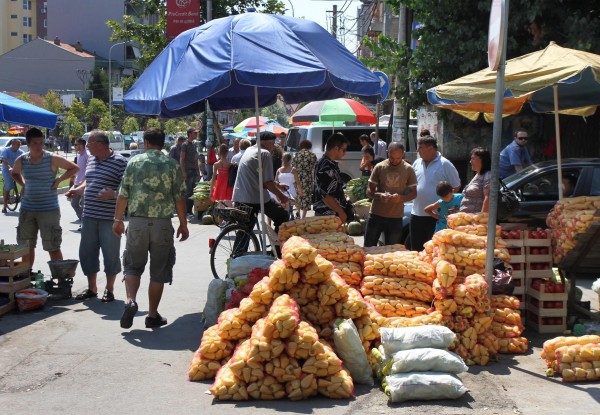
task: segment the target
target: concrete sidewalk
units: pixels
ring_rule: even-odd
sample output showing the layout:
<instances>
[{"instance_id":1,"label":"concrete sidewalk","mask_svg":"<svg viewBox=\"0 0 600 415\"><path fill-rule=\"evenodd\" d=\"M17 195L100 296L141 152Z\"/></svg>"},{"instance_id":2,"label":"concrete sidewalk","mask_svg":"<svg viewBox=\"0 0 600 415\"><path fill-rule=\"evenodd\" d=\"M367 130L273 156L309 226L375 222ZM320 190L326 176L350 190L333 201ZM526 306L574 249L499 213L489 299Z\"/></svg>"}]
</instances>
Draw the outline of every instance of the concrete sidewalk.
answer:
<instances>
[{"instance_id":1,"label":"concrete sidewalk","mask_svg":"<svg viewBox=\"0 0 600 415\"><path fill-rule=\"evenodd\" d=\"M469 372L459 375L471 392L456 401L421 402L390 405L379 387L356 386L356 400L336 401L318 397L298 402L215 402L206 394L211 382L187 382L187 369L202 336L201 315L206 299L207 287L212 278L209 265L208 238L217 236L218 228L193 222L190 226L190 239L184 242L176 242L177 254L173 286L166 286L159 311L168 319L169 325L151 331L143 326L147 308L147 274L143 276L138 300L140 309L130 330L122 330L119 325L125 291L119 277L115 291L116 301L106 304L95 298L80 303L73 300L50 302L41 311L10 314L0 317L0 408L11 414L211 414L256 414L295 413L333 415L353 413L378 414L393 412L399 414L429 413L444 414L559 414L597 414L600 400L598 384L562 384L559 380L546 378L539 348L544 340L553 336L541 336L525 331L533 346L526 355L500 356L500 361L485 367L471 367ZM64 258L78 258L79 235L75 215L65 198L61 196ZM0 215L0 237L10 244L14 242L18 214ZM48 255L39 249L34 267L49 277ZM86 287L86 280L79 268L72 289L76 292ZM99 293L103 290L105 279L99 274Z\"/></svg>"}]
</instances>

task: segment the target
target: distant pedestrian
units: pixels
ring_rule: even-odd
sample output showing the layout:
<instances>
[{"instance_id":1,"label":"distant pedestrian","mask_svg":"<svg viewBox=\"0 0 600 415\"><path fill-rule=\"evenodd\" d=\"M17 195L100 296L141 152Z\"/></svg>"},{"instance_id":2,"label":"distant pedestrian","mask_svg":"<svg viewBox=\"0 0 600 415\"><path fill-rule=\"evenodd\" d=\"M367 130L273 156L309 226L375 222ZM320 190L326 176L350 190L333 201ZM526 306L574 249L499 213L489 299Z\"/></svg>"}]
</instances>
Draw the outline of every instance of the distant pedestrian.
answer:
<instances>
[{"instance_id":1,"label":"distant pedestrian","mask_svg":"<svg viewBox=\"0 0 600 415\"><path fill-rule=\"evenodd\" d=\"M23 150L20 149L21 143L19 139L16 138L11 140L10 144L0 151L0 159L2 163L3 191L3 206L2 213L7 213L7 209L9 193L15 185L15 182L12 176L13 167L17 158L23 154Z\"/></svg>"},{"instance_id":2,"label":"distant pedestrian","mask_svg":"<svg viewBox=\"0 0 600 415\"><path fill-rule=\"evenodd\" d=\"M221 144L219 148L219 160L213 166L213 175L210 183L211 193L210 191L212 201L229 201L232 199L233 187L229 185L229 171L232 163L228 160L229 150L228 146L225 144Z\"/></svg>"},{"instance_id":3,"label":"distant pedestrian","mask_svg":"<svg viewBox=\"0 0 600 415\"><path fill-rule=\"evenodd\" d=\"M437 185L442 181L446 181L450 183L455 193L460 189L460 180L458 172L453 164L439 153L436 139L430 136L423 136L418 139L417 144L417 150L420 157L412 164L417 178L417 196L414 200L411 214L410 227L411 249L414 251L421 251L425 242L429 241L433 236L437 220L426 213L425 208L438 200L436 189Z\"/></svg>"},{"instance_id":4,"label":"distant pedestrian","mask_svg":"<svg viewBox=\"0 0 600 415\"><path fill-rule=\"evenodd\" d=\"M193 193L194 187L200 178L200 174L198 162L198 153L196 148L194 142L198 134L198 129L193 128L189 128L187 132L187 140L182 144L180 158L180 166L185 182L187 190L186 199L186 211L189 218L193 218L193 200L190 199Z\"/></svg>"},{"instance_id":5,"label":"distant pedestrian","mask_svg":"<svg viewBox=\"0 0 600 415\"><path fill-rule=\"evenodd\" d=\"M29 244L29 254L23 257L23 262L28 262L32 269L35 258L35 250L38 238L38 231L41 236L43 249L48 251L51 260L59 260L63 259L61 248L62 238L62 229L60 225L60 212L57 189L61 182L69 179L79 171L78 166L65 158L44 150L44 135L38 128L30 128L26 134L26 142L30 151L18 157L13 167L12 174L14 180L23 187L17 234L17 243L22 244ZM57 177L58 170L66 170L63 174Z\"/></svg>"},{"instance_id":6,"label":"distant pedestrian","mask_svg":"<svg viewBox=\"0 0 600 415\"><path fill-rule=\"evenodd\" d=\"M182 242L189 237L186 215L186 189L180 168L175 161L160 151L164 147L165 133L157 128L150 128L144 134L144 145L145 151L128 162L120 187L112 231L119 237L126 231L123 220L126 207L130 217L127 232L126 246L123 256L123 263L127 300L120 322L122 328L130 328L138 308L136 300L141 278L150 256L150 281L148 290L149 308L145 323L146 328L155 328L167 324L167 320L160 315L158 310L165 283L172 283L175 260L175 250L173 238L172 213L176 208L179 224L176 235Z\"/></svg>"},{"instance_id":7,"label":"distant pedestrian","mask_svg":"<svg viewBox=\"0 0 600 415\"><path fill-rule=\"evenodd\" d=\"M275 182L286 187L287 187L287 193L290 197L287 208L290 215L290 220L294 220L293 212L297 197L302 195L303 191L301 183L299 179L298 172L296 168L292 166L292 155L287 152L283 154L282 161L282 167L279 168L275 176Z\"/></svg>"},{"instance_id":8,"label":"distant pedestrian","mask_svg":"<svg viewBox=\"0 0 600 415\"><path fill-rule=\"evenodd\" d=\"M174 159L178 162L180 161L181 152L181 148L186 139L184 136L178 136L176 144L172 145L169 151L169 157L173 158Z\"/></svg>"},{"instance_id":9,"label":"distant pedestrian","mask_svg":"<svg viewBox=\"0 0 600 415\"><path fill-rule=\"evenodd\" d=\"M307 211L311 209L313 198L315 169L318 161L316 155L311 151L312 147L312 143L308 140L302 140L299 145L299 151L293 156L293 166L297 169L300 182L303 190L303 194L298 196L298 208L301 212L301 218L305 218L307 214Z\"/></svg>"},{"instance_id":10,"label":"distant pedestrian","mask_svg":"<svg viewBox=\"0 0 600 415\"><path fill-rule=\"evenodd\" d=\"M367 145L362 148L362 156L361 163L359 167L362 175L363 176L369 177L375 165L374 161L375 159L375 155L374 151L372 147Z\"/></svg>"},{"instance_id":11,"label":"distant pedestrian","mask_svg":"<svg viewBox=\"0 0 600 415\"><path fill-rule=\"evenodd\" d=\"M80 221L81 221L83 208L83 191L81 194L73 192L73 190L80 186L85 180L86 168L89 156L89 152L86 147L88 142L81 138L76 142L77 150L77 158L76 163L79 168L79 170L74 178L73 186L65 194L66 197L70 198L71 205ZM82 230L80 224L78 231Z\"/></svg>"},{"instance_id":12,"label":"distant pedestrian","mask_svg":"<svg viewBox=\"0 0 600 415\"><path fill-rule=\"evenodd\" d=\"M462 193L464 196L460 208L460 212L473 213L488 212L489 208L489 199L491 172L491 156L488 150L482 147L476 147L471 152L471 156L470 163L475 174L471 181L464 187Z\"/></svg>"},{"instance_id":13,"label":"distant pedestrian","mask_svg":"<svg viewBox=\"0 0 600 415\"><path fill-rule=\"evenodd\" d=\"M387 144L384 140L379 137L375 131L370 134L370 138L373 143L373 149L375 153L375 157L377 158L381 158L385 159L388 157L387 150Z\"/></svg>"},{"instance_id":14,"label":"distant pedestrian","mask_svg":"<svg viewBox=\"0 0 600 415\"><path fill-rule=\"evenodd\" d=\"M240 149L240 145L241 139L239 138L235 138L233 142L233 146L230 148L228 148L228 151L227 160L231 162L232 158L237 154L239 153Z\"/></svg>"},{"instance_id":15,"label":"distant pedestrian","mask_svg":"<svg viewBox=\"0 0 600 415\"><path fill-rule=\"evenodd\" d=\"M513 141L501 151L499 161L499 175L501 179L503 179L521 170L532 162L527 146L529 136L527 130L520 128L515 132Z\"/></svg>"}]
</instances>

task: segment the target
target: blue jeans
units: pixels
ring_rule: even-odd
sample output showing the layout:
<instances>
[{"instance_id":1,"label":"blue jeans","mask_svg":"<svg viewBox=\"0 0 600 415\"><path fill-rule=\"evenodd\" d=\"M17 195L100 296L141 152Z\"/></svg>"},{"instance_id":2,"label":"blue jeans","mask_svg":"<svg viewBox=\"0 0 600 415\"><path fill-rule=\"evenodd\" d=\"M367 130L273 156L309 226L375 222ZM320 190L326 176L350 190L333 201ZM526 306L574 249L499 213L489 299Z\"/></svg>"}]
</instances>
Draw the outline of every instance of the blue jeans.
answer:
<instances>
[{"instance_id":1,"label":"blue jeans","mask_svg":"<svg viewBox=\"0 0 600 415\"><path fill-rule=\"evenodd\" d=\"M382 232L385 237L385 245L400 244L402 241L403 218L387 218L376 215L370 214L366 224L366 227L364 241L364 247L378 246L377 245Z\"/></svg>"},{"instance_id":2,"label":"blue jeans","mask_svg":"<svg viewBox=\"0 0 600 415\"><path fill-rule=\"evenodd\" d=\"M112 231L113 220L96 219L83 216L82 221L81 238L79 250L80 263L83 273L87 276L100 272L100 262L99 255L101 250L104 262L104 271L107 276L117 275L121 271L120 252L120 238L114 235Z\"/></svg>"}]
</instances>

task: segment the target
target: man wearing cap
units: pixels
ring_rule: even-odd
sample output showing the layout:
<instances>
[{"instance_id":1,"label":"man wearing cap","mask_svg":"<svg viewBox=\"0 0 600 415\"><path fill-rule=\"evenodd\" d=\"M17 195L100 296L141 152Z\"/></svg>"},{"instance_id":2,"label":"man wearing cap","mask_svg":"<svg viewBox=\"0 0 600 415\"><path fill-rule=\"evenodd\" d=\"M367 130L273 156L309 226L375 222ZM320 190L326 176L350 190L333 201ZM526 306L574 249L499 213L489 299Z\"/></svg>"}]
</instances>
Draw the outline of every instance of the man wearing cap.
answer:
<instances>
[{"instance_id":1,"label":"man wearing cap","mask_svg":"<svg viewBox=\"0 0 600 415\"><path fill-rule=\"evenodd\" d=\"M188 128L187 133L187 140L181 145L180 166L185 182L187 190L186 199L186 212L188 216L193 216L192 207L193 209L193 200L189 199L192 196L194 187L200 176L198 160L198 153L194 143L194 141L197 137L198 133L198 129L194 128Z\"/></svg>"},{"instance_id":2,"label":"man wearing cap","mask_svg":"<svg viewBox=\"0 0 600 415\"><path fill-rule=\"evenodd\" d=\"M232 197L232 201L236 203L242 203L249 205L253 208L253 213L256 214L260 211L260 192L258 172L258 146L252 146L246 150L239 163L237 177L235 183ZM260 136L262 168L263 188L268 190L276 196L281 204L286 204L289 200L274 181L272 152L275 145L276 136L271 132L261 132ZM264 191L264 211L265 215L272 219L277 233L280 224L289 220L289 214L287 210L270 198L269 192Z\"/></svg>"},{"instance_id":3,"label":"man wearing cap","mask_svg":"<svg viewBox=\"0 0 600 415\"><path fill-rule=\"evenodd\" d=\"M179 163L181 154L181 149L183 144L186 140L187 139L183 136L179 136L176 143L172 146L171 147L169 151L169 156L174 159Z\"/></svg>"}]
</instances>

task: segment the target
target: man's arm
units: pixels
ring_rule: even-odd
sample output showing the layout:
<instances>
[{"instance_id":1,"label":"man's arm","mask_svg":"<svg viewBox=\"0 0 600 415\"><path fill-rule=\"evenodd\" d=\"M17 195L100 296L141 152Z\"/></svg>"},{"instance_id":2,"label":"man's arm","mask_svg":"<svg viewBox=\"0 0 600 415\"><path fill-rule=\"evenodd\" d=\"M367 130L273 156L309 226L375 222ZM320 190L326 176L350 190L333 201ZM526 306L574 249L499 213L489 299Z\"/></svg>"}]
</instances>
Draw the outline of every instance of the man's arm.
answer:
<instances>
[{"instance_id":1,"label":"man's arm","mask_svg":"<svg viewBox=\"0 0 600 415\"><path fill-rule=\"evenodd\" d=\"M74 163L70 161L65 158L59 156L53 155L52 158L52 162L53 170L56 171L59 169L66 170L63 174L57 178L55 180L51 188L54 190L56 190L61 182L70 178L76 175L80 168Z\"/></svg>"},{"instance_id":2,"label":"man's arm","mask_svg":"<svg viewBox=\"0 0 600 415\"><path fill-rule=\"evenodd\" d=\"M22 156L19 156L16 160L12 169L11 174L16 183L22 186L26 185L25 184L24 180L21 174L22 164Z\"/></svg>"},{"instance_id":3,"label":"man's arm","mask_svg":"<svg viewBox=\"0 0 600 415\"><path fill-rule=\"evenodd\" d=\"M184 241L188 239L189 235L189 231L187 225L186 207L186 203L185 198L180 198L175 204L176 211L179 221L179 226L177 230L176 237L180 237L180 241Z\"/></svg>"},{"instance_id":4,"label":"man's arm","mask_svg":"<svg viewBox=\"0 0 600 415\"><path fill-rule=\"evenodd\" d=\"M180 151L180 159L179 161L180 167L181 173L182 171L184 182L187 178L185 164L185 160L186 152L182 144L182 147Z\"/></svg>"},{"instance_id":5,"label":"man's arm","mask_svg":"<svg viewBox=\"0 0 600 415\"><path fill-rule=\"evenodd\" d=\"M289 200L287 196L282 192L277 184L273 181L268 181L263 184L263 187L270 191L277 197L279 201L283 204L287 203Z\"/></svg>"},{"instance_id":6,"label":"man's arm","mask_svg":"<svg viewBox=\"0 0 600 415\"><path fill-rule=\"evenodd\" d=\"M123 221L124 213L128 203L128 200L120 196L117 199L117 200L114 218L114 222L112 228L113 233L118 237L121 237L125 230L124 222Z\"/></svg>"},{"instance_id":7,"label":"man's arm","mask_svg":"<svg viewBox=\"0 0 600 415\"><path fill-rule=\"evenodd\" d=\"M346 222L347 218L346 212L333 196L327 195L323 198L323 201L327 207L334 211L335 211L342 221L344 223Z\"/></svg>"},{"instance_id":8,"label":"man's arm","mask_svg":"<svg viewBox=\"0 0 600 415\"><path fill-rule=\"evenodd\" d=\"M433 217L438 220L440 219L440 215L436 212L440 207L440 203L439 202L435 202L435 203L428 205L424 210L427 214Z\"/></svg>"}]
</instances>

